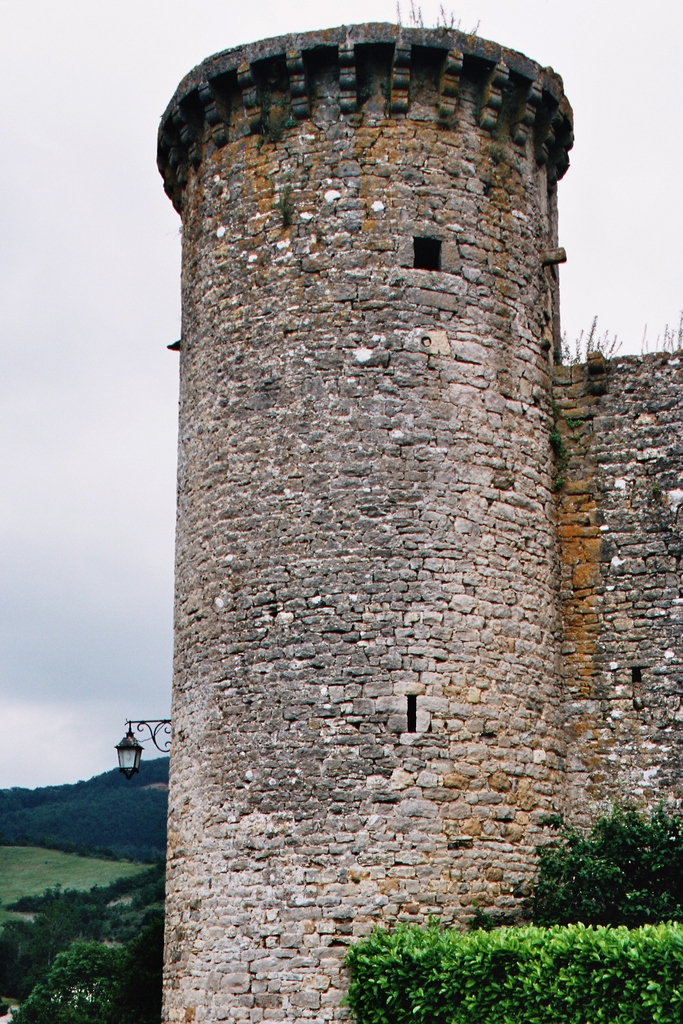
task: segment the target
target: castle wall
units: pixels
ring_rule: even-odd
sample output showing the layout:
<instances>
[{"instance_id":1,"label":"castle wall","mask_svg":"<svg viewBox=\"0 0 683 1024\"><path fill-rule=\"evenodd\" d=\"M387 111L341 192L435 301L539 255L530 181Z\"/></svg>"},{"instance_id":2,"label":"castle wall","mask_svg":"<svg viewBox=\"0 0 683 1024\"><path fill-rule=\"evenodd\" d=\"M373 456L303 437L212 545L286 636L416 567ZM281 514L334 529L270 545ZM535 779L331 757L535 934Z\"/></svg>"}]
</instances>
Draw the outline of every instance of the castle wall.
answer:
<instances>
[{"instance_id":1,"label":"castle wall","mask_svg":"<svg viewBox=\"0 0 683 1024\"><path fill-rule=\"evenodd\" d=\"M568 751L565 811L570 821L587 826L614 801L652 807L660 802L680 808L683 798L683 578L681 560L683 552L683 354L664 354L603 360L596 356L586 365L555 368L555 393L559 430L567 449L557 467L558 499L565 629L563 663Z\"/></svg>"},{"instance_id":2,"label":"castle wall","mask_svg":"<svg viewBox=\"0 0 683 1024\"><path fill-rule=\"evenodd\" d=\"M305 46L298 37L273 50L222 57L189 77L162 125L162 169L183 218L183 295L175 664L168 864L166 1020L333 1019L344 990L339 966L347 943L379 923L462 920L474 901L514 915L529 879L543 814L559 807L563 750L558 683L560 607L552 486L550 373L556 324L554 269L542 266L541 252L556 246L554 179L559 165L538 154L561 122L557 82L525 59L476 40L468 57L465 37L370 26L355 48L346 33ZM441 243L441 270L414 268L415 237ZM526 98L537 80L538 133Z\"/></svg>"}]
</instances>

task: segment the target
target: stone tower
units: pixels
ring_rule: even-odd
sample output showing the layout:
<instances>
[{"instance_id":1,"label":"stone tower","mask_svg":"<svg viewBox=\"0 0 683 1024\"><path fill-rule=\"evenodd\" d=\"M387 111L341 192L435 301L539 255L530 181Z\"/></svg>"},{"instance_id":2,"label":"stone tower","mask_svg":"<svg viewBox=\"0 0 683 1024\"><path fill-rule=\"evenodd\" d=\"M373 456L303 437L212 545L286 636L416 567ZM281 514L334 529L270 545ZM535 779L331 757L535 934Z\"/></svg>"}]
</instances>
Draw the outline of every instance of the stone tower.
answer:
<instances>
[{"instance_id":1,"label":"stone tower","mask_svg":"<svg viewBox=\"0 0 683 1024\"><path fill-rule=\"evenodd\" d=\"M161 121L158 160L167 191L183 220L183 291L175 669L169 829L166 1020L179 1021L334 1019L345 988L341 964L347 942L383 922L464 919L476 899L512 916L529 879L544 814L559 806L563 750L559 718L560 572L552 510L551 374L558 327L556 182L567 169L573 119L559 77L517 53L470 35L374 24L272 39L211 57L184 79Z\"/></svg>"}]
</instances>

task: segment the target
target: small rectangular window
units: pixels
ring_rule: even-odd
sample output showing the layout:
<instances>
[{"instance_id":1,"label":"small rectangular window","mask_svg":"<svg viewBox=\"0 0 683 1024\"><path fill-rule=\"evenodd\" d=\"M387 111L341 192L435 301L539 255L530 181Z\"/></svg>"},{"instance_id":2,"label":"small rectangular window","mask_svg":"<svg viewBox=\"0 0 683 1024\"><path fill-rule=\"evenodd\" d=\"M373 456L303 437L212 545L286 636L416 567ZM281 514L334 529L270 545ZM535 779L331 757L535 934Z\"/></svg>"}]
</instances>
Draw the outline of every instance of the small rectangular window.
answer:
<instances>
[{"instance_id":1,"label":"small rectangular window","mask_svg":"<svg viewBox=\"0 0 683 1024\"><path fill-rule=\"evenodd\" d=\"M414 237L414 268L435 271L440 270L441 260L441 241L437 239L425 237Z\"/></svg>"},{"instance_id":2,"label":"small rectangular window","mask_svg":"<svg viewBox=\"0 0 683 1024\"><path fill-rule=\"evenodd\" d=\"M642 682L642 671L641 667L632 667L632 683L638 683Z\"/></svg>"},{"instance_id":3,"label":"small rectangular window","mask_svg":"<svg viewBox=\"0 0 683 1024\"><path fill-rule=\"evenodd\" d=\"M417 732L417 699L416 695L407 695L407 732Z\"/></svg>"}]
</instances>

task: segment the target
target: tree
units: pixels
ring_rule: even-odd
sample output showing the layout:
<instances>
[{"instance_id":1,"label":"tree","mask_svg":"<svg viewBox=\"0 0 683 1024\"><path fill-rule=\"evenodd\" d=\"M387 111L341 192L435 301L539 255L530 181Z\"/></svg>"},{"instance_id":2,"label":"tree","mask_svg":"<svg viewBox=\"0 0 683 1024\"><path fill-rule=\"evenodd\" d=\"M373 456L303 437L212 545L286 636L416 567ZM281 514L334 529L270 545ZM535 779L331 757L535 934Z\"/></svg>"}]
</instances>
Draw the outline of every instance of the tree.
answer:
<instances>
[{"instance_id":1,"label":"tree","mask_svg":"<svg viewBox=\"0 0 683 1024\"><path fill-rule=\"evenodd\" d=\"M130 941L123 952L119 992L120 1024L159 1024L161 1019L163 958L164 944L164 918L157 918L142 931L140 935Z\"/></svg>"},{"instance_id":2,"label":"tree","mask_svg":"<svg viewBox=\"0 0 683 1024\"><path fill-rule=\"evenodd\" d=\"M66 951L58 954L44 981L37 984L28 998L13 1015L13 1024L120 1024L116 1005L120 984L121 952L96 943L76 943Z\"/></svg>"},{"instance_id":3,"label":"tree","mask_svg":"<svg viewBox=\"0 0 683 1024\"><path fill-rule=\"evenodd\" d=\"M563 828L558 842L539 850L539 878L531 900L533 922L540 925L576 923L636 927L642 924L683 920L683 818L668 815L661 806L649 818L631 810L615 809L610 817L602 817L586 837L571 828Z\"/></svg>"},{"instance_id":4,"label":"tree","mask_svg":"<svg viewBox=\"0 0 683 1024\"><path fill-rule=\"evenodd\" d=\"M11 921L4 926L0 943L0 984L3 992L9 992L22 999L28 995L36 983L44 977L54 962L58 953L69 947L76 936L76 931L73 912L69 906L64 906L56 903L47 903L43 912L37 915L35 922Z\"/></svg>"}]
</instances>

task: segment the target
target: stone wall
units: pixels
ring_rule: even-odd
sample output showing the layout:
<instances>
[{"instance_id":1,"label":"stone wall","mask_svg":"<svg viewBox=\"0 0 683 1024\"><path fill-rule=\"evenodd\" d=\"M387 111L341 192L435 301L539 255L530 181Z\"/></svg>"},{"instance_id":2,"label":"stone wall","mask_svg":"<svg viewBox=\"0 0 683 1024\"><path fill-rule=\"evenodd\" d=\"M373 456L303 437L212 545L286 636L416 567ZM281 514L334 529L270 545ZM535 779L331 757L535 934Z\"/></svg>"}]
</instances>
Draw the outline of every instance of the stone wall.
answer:
<instances>
[{"instance_id":1,"label":"stone wall","mask_svg":"<svg viewBox=\"0 0 683 1024\"><path fill-rule=\"evenodd\" d=\"M565 810L569 819L586 825L613 801L650 806L662 801L678 808L683 801L683 581L681 558L683 552L683 353L616 358L607 362L596 355L585 365L555 368L555 394L559 431L566 446L557 466L565 634L563 652L568 752Z\"/></svg>"},{"instance_id":2,"label":"stone wall","mask_svg":"<svg viewBox=\"0 0 683 1024\"><path fill-rule=\"evenodd\" d=\"M167 189L182 213L184 238L175 664L168 865L166 1020L331 1019L343 1015L340 965L347 942L383 922L463 919L474 901L514 917L533 869L533 847L543 834L542 817L561 801L564 747L559 686L560 604L552 480L550 375L557 320L555 180L566 169L571 115L556 75L501 47L457 34L365 26L273 41L215 57L186 78L161 124L160 162ZM417 265L416 237L440 249L437 270Z\"/></svg>"},{"instance_id":3,"label":"stone wall","mask_svg":"<svg viewBox=\"0 0 683 1024\"><path fill-rule=\"evenodd\" d=\"M519 54L462 34L370 25L270 40L210 58L182 82L159 128L159 163L167 192L182 215L184 232L175 666L170 797L165 1020L329 1020L344 1016L342 960L347 943L379 923L466 920L475 900L508 921L520 913L549 811L586 826L613 801L681 806L683 469L681 353L552 366L559 343L556 190L571 144L571 114L558 77Z\"/></svg>"}]
</instances>

